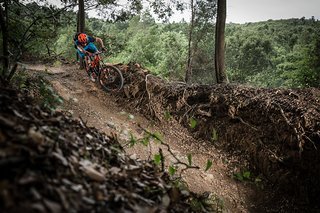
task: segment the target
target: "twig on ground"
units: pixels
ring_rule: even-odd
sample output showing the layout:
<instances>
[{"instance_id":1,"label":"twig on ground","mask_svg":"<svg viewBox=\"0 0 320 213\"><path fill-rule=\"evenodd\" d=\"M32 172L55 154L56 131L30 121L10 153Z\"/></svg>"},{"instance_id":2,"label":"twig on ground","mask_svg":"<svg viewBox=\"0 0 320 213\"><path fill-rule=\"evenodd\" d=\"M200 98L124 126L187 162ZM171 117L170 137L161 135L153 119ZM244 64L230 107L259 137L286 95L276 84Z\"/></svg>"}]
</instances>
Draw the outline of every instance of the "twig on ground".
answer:
<instances>
[{"instance_id":1,"label":"twig on ground","mask_svg":"<svg viewBox=\"0 0 320 213\"><path fill-rule=\"evenodd\" d=\"M178 164L182 165L186 167L186 169L200 169L200 167L198 166L192 166L182 161L174 154L169 145L169 144L166 143L162 141L162 139L157 136L158 135L152 133L144 128L140 125L139 126L140 128L148 134L154 138L155 138L162 143L160 144L164 146L165 146L172 157L176 160L176 164Z\"/></svg>"}]
</instances>

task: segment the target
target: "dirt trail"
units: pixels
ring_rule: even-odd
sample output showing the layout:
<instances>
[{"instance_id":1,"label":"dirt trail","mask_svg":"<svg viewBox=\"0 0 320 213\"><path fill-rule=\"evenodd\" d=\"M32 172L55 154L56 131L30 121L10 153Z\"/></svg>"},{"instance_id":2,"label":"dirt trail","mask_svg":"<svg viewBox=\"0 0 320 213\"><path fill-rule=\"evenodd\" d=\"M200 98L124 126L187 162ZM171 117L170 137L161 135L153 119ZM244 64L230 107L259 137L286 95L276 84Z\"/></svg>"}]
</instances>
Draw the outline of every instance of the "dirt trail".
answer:
<instances>
[{"instance_id":1,"label":"dirt trail","mask_svg":"<svg viewBox=\"0 0 320 213\"><path fill-rule=\"evenodd\" d=\"M226 211L224 212L264 212L266 203L258 194L262 193L254 184L246 182L241 182L234 180L231 176L230 165L236 160L213 148L209 150L204 146L205 142L200 140L195 140L186 130L173 120L163 123L155 123L138 114L134 109L130 109L117 103L115 98L101 90L97 84L89 81L84 71L79 70L77 66L47 67L36 65L27 65L27 69L34 71L45 73L45 77L51 82L54 88L64 100L64 104L61 109L69 112L73 114L75 118L80 118L87 123L88 126L92 126L108 134L117 134L121 142L125 147L127 153L143 159L152 158L152 153L158 152L158 148L153 144L150 148L140 145L136 145L132 147L125 146L130 138L130 132L137 138L143 137L143 131L139 125L153 132L157 131L161 133L165 142L170 145L171 149L179 159L186 160L187 154L191 153L193 164L201 167L200 170L189 169L183 174L188 186L192 191L201 193L206 192L210 192L223 200L223 205ZM212 159L213 165L206 173L204 170L207 159Z\"/></svg>"}]
</instances>

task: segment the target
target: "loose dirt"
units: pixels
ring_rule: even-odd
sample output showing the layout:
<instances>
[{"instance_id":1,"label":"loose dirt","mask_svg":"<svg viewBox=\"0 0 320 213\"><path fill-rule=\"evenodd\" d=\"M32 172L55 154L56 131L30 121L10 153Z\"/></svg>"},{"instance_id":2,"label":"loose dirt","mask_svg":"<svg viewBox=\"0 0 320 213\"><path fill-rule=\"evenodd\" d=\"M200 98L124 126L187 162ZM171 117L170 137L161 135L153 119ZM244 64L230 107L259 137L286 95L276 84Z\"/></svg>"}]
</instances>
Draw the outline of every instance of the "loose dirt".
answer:
<instances>
[{"instance_id":1,"label":"loose dirt","mask_svg":"<svg viewBox=\"0 0 320 213\"><path fill-rule=\"evenodd\" d=\"M251 181L241 181L234 179L234 174L240 171L239 165L240 165L239 159L211 146L210 149L205 145L211 142L193 138L189 132L172 118L165 122L156 122L148 119L138 113L136 109L130 108L122 103L117 102L118 100L111 94L104 92L97 84L90 81L89 80L84 70L79 70L77 66L73 65L64 65L60 67L48 67L37 65L26 65L27 70L34 72L43 74L45 78L49 80L57 93L64 99L64 103L59 109L71 114L76 118L83 120L87 126L92 126L108 134L113 134L117 136L124 147L127 153L138 158L149 159L159 150L159 145L153 143L149 146L144 146L140 144L129 146L130 137L140 138L144 138L144 128L151 132L159 132L162 136L165 143L169 144L171 151L182 161L187 162L187 155L192 153L192 159L193 165L197 165L201 169L188 169L182 175L190 190L199 193L204 193L212 195L223 201L224 212L271 212L279 207L272 204L278 198L273 194L262 189L263 184L258 184ZM167 166L174 163L174 159L168 152L164 152ZM212 160L213 164L211 168L207 171L204 170L208 159ZM279 203L285 203L285 199L276 202ZM164 151L166 147L161 147Z\"/></svg>"}]
</instances>

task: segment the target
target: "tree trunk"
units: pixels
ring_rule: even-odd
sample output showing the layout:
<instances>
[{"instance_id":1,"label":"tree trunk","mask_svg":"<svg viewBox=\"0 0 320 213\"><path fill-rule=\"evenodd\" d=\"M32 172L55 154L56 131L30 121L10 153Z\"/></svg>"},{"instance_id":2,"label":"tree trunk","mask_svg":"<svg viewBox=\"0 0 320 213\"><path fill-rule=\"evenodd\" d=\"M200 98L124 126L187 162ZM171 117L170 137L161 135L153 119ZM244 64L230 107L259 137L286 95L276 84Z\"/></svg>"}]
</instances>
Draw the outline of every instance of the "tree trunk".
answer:
<instances>
[{"instance_id":1,"label":"tree trunk","mask_svg":"<svg viewBox=\"0 0 320 213\"><path fill-rule=\"evenodd\" d=\"M5 8L4 6L5 11L0 5L0 23L2 36L3 48L3 53L2 57L3 63L3 69L1 74L1 78L2 80L6 79L7 74L9 69L9 53L8 40L8 36L7 13L7 1L5 1Z\"/></svg>"},{"instance_id":2,"label":"tree trunk","mask_svg":"<svg viewBox=\"0 0 320 213\"><path fill-rule=\"evenodd\" d=\"M78 2L78 6L79 10L78 8L77 20L78 18L77 23L77 32L79 32L84 33L85 29L85 13L84 4L84 0L79 0ZM83 63L83 59L81 57L79 58L80 64L80 69L83 69L84 67ZM78 55L77 53L77 60L79 56Z\"/></svg>"},{"instance_id":3,"label":"tree trunk","mask_svg":"<svg viewBox=\"0 0 320 213\"><path fill-rule=\"evenodd\" d=\"M225 32L226 12L226 0L218 0L217 17L216 23L215 42L215 67L216 77L217 83L227 83L228 81L225 69L225 54L224 50L225 44Z\"/></svg>"},{"instance_id":4,"label":"tree trunk","mask_svg":"<svg viewBox=\"0 0 320 213\"><path fill-rule=\"evenodd\" d=\"M188 53L187 66L185 78L185 81L187 84L190 83L192 75L192 37L194 25L194 4L193 0L191 0L191 21L189 30L188 47Z\"/></svg>"},{"instance_id":5,"label":"tree trunk","mask_svg":"<svg viewBox=\"0 0 320 213\"><path fill-rule=\"evenodd\" d=\"M85 30L85 15L84 0L79 0L78 3L78 9L79 7L78 14L78 20L77 25L78 23L77 30L78 32L82 32L82 34Z\"/></svg>"}]
</instances>

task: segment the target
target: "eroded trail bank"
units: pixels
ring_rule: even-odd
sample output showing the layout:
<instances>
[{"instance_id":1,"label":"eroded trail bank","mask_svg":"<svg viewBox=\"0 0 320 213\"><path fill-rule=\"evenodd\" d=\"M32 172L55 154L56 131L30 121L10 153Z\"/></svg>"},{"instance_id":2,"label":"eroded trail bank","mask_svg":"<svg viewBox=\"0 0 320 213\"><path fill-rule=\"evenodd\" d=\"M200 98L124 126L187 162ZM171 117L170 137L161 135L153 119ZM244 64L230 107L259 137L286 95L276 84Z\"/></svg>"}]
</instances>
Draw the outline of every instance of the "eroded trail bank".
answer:
<instances>
[{"instance_id":1,"label":"eroded trail bank","mask_svg":"<svg viewBox=\"0 0 320 213\"><path fill-rule=\"evenodd\" d=\"M16 90L0 87L0 166L1 170L0 177L0 212L10 213L23 212L46 213L85 212L192 212L206 210L197 208L192 204L192 200L197 201L198 197L184 189L176 187L174 183L169 180L169 175L160 172L152 161L143 161L126 155L117 138L113 136L108 136L95 128L89 127L82 121L64 113L51 111L34 103L34 99L30 99L25 93L17 92ZM208 207L206 211L211 211Z\"/></svg>"},{"instance_id":2,"label":"eroded trail bank","mask_svg":"<svg viewBox=\"0 0 320 213\"><path fill-rule=\"evenodd\" d=\"M232 178L231 169L230 164L237 164L237 159L229 157L213 148L209 149L205 146L206 142L203 140L197 140L192 137L189 132L173 119L168 120L160 123L146 118L140 115L137 108L133 108L113 96L103 91L94 83L90 82L84 72L80 70L75 66L68 66L60 68L56 68L39 66L28 66L36 75L40 74L50 81L53 87L64 100L62 110L71 113L76 118L80 118L89 126L94 127L104 132L109 135L116 135L128 153L134 158L138 157L142 159L152 159L154 155L158 153L158 145L153 143L148 147L138 144L132 147L126 146L130 140L131 134L137 139L144 137L144 132L139 126L154 132L160 132L165 142L170 145L171 150L175 156L187 163L186 155L192 154L192 160L194 165L198 165L202 168L198 170L188 169L183 176L189 188L193 191L200 194L207 192L206 195L212 196L217 204L216 210L223 208L225 212L251 212L251 209L257 209L265 207L263 199L256 200L256 186L252 183L239 182ZM162 148L168 164L176 161L166 152L166 148ZM205 172L204 169L208 159L212 160L213 165L209 171ZM46 69L46 74L42 71Z\"/></svg>"},{"instance_id":3,"label":"eroded trail bank","mask_svg":"<svg viewBox=\"0 0 320 213\"><path fill-rule=\"evenodd\" d=\"M151 118L163 121L168 113L191 132L194 137L211 141L217 146L224 150L244 156L250 161L251 169L263 174L270 181L285 190L296 195L297 201L308 205L319 205L320 184L319 180L320 170L319 152L320 140L320 89L313 88L305 89L268 89L254 88L238 85L193 85L189 86L182 83L173 82L169 83L152 75L137 64L122 65L126 78L125 95L119 94L120 100L135 108L139 108L143 113ZM190 120L196 120L195 128L190 128Z\"/></svg>"},{"instance_id":4,"label":"eroded trail bank","mask_svg":"<svg viewBox=\"0 0 320 213\"><path fill-rule=\"evenodd\" d=\"M105 93L96 85L88 81L86 75L75 67L70 66L52 70L46 75L54 87L65 100L64 109L73 113L75 117L80 116L86 121L88 125L94 126L108 133L115 132L124 142L130 138L130 132L137 137L143 137L143 132L138 124L153 131L160 131L178 156L184 158L189 153L193 153L195 164L204 165L207 158L213 159L213 167L207 172L190 170L185 177L190 188L195 191L202 192L206 191L213 192L225 201L225 207L231 212L262 212L283 211L293 204L292 210L304 205L308 208L316 199L313 194L319 189L316 180L313 175L319 172L317 165L318 159L319 127L319 90L314 89L302 90L277 90L257 89L235 85L203 86L197 85L187 86L181 83L168 83L151 75L136 64L128 65L119 65L125 75L125 87L120 93L111 95ZM237 173L239 179L244 178L244 171L249 171L261 174L275 184L275 188L281 187L291 191L297 195L295 200L289 201L283 196L273 192L265 192L254 184L255 177L249 177L250 181L236 181L231 177ZM147 158L151 154L144 148L135 147L126 151ZM139 116L138 111L149 119ZM240 164L235 156L240 156ZM242 163L250 161L250 166ZM309 186L315 186L312 191ZM192 121L193 128L189 127Z\"/></svg>"}]
</instances>

